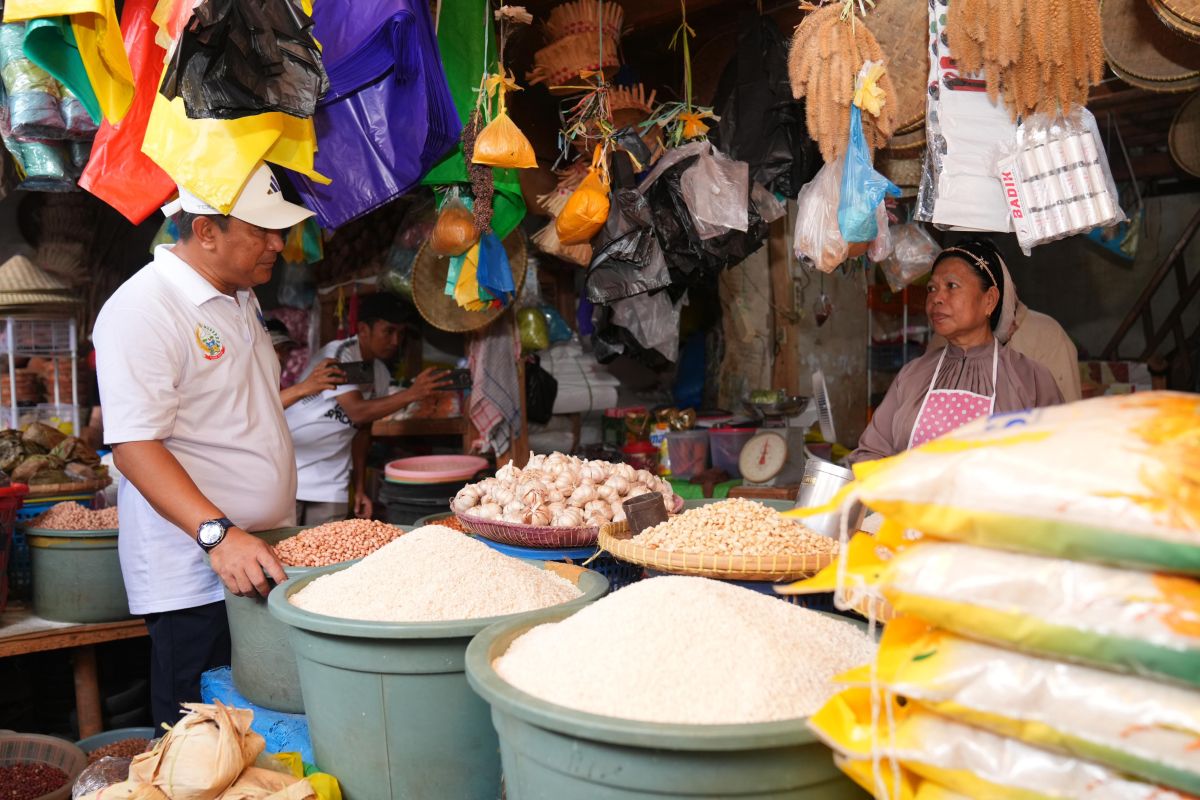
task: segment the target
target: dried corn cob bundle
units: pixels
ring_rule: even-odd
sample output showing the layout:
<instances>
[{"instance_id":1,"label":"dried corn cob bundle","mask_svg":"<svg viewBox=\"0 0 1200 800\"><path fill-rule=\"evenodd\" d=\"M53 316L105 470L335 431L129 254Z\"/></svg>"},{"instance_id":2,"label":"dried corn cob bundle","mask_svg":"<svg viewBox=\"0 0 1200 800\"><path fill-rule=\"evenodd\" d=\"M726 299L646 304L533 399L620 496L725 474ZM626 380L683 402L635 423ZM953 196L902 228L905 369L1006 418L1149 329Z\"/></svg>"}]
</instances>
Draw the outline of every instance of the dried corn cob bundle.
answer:
<instances>
[{"instance_id":1,"label":"dried corn cob bundle","mask_svg":"<svg viewBox=\"0 0 1200 800\"><path fill-rule=\"evenodd\" d=\"M949 5L947 34L950 47L959 66L965 71L983 73L991 96L997 103L1001 97L1014 118L1038 112L1051 113L1086 103L1090 86L1102 80L1105 61L1102 39L1099 5L1096 0L956 0Z\"/></svg>"},{"instance_id":2,"label":"dried corn cob bundle","mask_svg":"<svg viewBox=\"0 0 1200 800\"><path fill-rule=\"evenodd\" d=\"M619 43L621 37L624 20L624 10L618 3L611 0L604 2L599 14L595 0L574 0L558 6L552 10L544 26L548 39L554 40L580 34L589 35L594 41L598 31L602 29L604 37Z\"/></svg>"},{"instance_id":3,"label":"dried corn cob bundle","mask_svg":"<svg viewBox=\"0 0 1200 800\"><path fill-rule=\"evenodd\" d=\"M823 159L829 163L845 152L849 135L850 109L854 94L856 77L865 61L878 61L886 65L886 59L878 43L866 24L851 15L841 20L842 3L837 3L811 11L796 29L789 56L789 77L795 99L807 98L807 125L810 136L819 144ZM873 150L884 146L894 130L894 103L886 101L878 118L864 113L863 126L868 146ZM886 72L879 82L887 98L895 97L894 88Z\"/></svg>"}]
</instances>

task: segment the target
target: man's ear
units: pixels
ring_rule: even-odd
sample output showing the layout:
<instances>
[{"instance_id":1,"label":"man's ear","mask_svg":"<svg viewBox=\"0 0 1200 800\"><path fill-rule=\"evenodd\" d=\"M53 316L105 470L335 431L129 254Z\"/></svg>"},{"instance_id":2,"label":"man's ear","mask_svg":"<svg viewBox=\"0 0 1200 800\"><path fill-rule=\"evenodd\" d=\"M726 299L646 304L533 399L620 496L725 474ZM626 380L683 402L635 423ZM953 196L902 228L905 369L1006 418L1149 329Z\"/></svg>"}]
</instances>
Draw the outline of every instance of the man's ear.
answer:
<instances>
[{"instance_id":1,"label":"man's ear","mask_svg":"<svg viewBox=\"0 0 1200 800\"><path fill-rule=\"evenodd\" d=\"M209 218L204 216L198 216L192 220L192 229L193 237L205 250L215 250L217 238L222 231L215 222Z\"/></svg>"}]
</instances>

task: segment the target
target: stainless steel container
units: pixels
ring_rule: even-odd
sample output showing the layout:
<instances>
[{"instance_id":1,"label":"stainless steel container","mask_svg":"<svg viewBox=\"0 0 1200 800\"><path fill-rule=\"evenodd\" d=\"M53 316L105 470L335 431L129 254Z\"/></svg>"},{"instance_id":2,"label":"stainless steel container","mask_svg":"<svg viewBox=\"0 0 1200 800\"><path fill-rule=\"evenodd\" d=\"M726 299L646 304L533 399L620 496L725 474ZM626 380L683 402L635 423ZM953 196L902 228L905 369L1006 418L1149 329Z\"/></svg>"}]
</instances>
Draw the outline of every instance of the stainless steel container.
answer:
<instances>
[{"instance_id":1,"label":"stainless steel container","mask_svg":"<svg viewBox=\"0 0 1200 800\"><path fill-rule=\"evenodd\" d=\"M810 508L822 506L831 501L841 489L855 480L852 471L822 459L809 455L805 465L803 477L795 508ZM833 538L840 537L842 511L836 510L832 512L803 518L801 522L815 532ZM851 536L857 531L865 515L865 507L856 502L848 515L848 532Z\"/></svg>"}]
</instances>

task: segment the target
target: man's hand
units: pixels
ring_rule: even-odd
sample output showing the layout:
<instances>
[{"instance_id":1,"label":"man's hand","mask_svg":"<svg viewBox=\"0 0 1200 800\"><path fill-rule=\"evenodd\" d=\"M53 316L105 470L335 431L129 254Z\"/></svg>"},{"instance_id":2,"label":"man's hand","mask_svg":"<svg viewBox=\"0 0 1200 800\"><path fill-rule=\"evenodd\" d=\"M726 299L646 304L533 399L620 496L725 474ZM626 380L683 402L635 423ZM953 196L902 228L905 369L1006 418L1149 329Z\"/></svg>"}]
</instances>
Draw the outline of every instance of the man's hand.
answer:
<instances>
[{"instance_id":1,"label":"man's hand","mask_svg":"<svg viewBox=\"0 0 1200 800\"><path fill-rule=\"evenodd\" d=\"M308 377L296 384L301 390L304 397L312 396L320 392L332 389L345 383L345 375L337 366L338 361L331 358L322 361L316 366Z\"/></svg>"},{"instance_id":2,"label":"man's hand","mask_svg":"<svg viewBox=\"0 0 1200 800\"><path fill-rule=\"evenodd\" d=\"M373 519L374 507L372 500L363 490L355 493L354 513L355 517L363 519Z\"/></svg>"},{"instance_id":3,"label":"man's hand","mask_svg":"<svg viewBox=\"0 0 1200 800\"><path fill-rule=\"evenodd\" d=\"M420 373L415 379L407 391L411 402L420 402L436 392L450 387L452 383L449 371L434 368L429 368Z\"/></svg>"},{"instance_id":4,"label":"man's hand","mask_svg":"<svg viewBox=\"0 0 1200 800\"><path fill-rule=\"evenodd\" d=\"M278 584L283 583L287 578L284 568L272 548L262 540L237 527L232 527L227 530L224 540L209 552L211 566L230 592L241 597L259 596L266 598L270 591L268 577Z\"/></svg>"}]
</instances>

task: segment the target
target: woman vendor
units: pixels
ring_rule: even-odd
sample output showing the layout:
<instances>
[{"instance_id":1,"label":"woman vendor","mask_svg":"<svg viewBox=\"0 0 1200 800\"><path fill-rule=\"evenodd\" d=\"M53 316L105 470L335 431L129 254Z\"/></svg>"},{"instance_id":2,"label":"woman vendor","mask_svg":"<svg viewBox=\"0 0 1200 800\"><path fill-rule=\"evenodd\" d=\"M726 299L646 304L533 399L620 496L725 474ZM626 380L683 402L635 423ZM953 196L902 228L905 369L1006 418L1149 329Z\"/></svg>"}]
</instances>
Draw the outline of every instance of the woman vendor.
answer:
<instances>
[{"instance_id":1,"label":"woman vendor","mask_svg":"<svg viewBox=\"0 0 1200 800\"><path fill-rule=\"evenodd\" d=\"M934 262L925 308L934 332L949 342L945 347L934 349L902 368L849 459L853 463L888 457L941 436L982 416L1058 404L1064 399L1049 369L1002 344L994 333L1011 329L1016 307L1015 289L1002 258L992 244L973 239L943 250Z\"/></svg>"}]
</instances>

